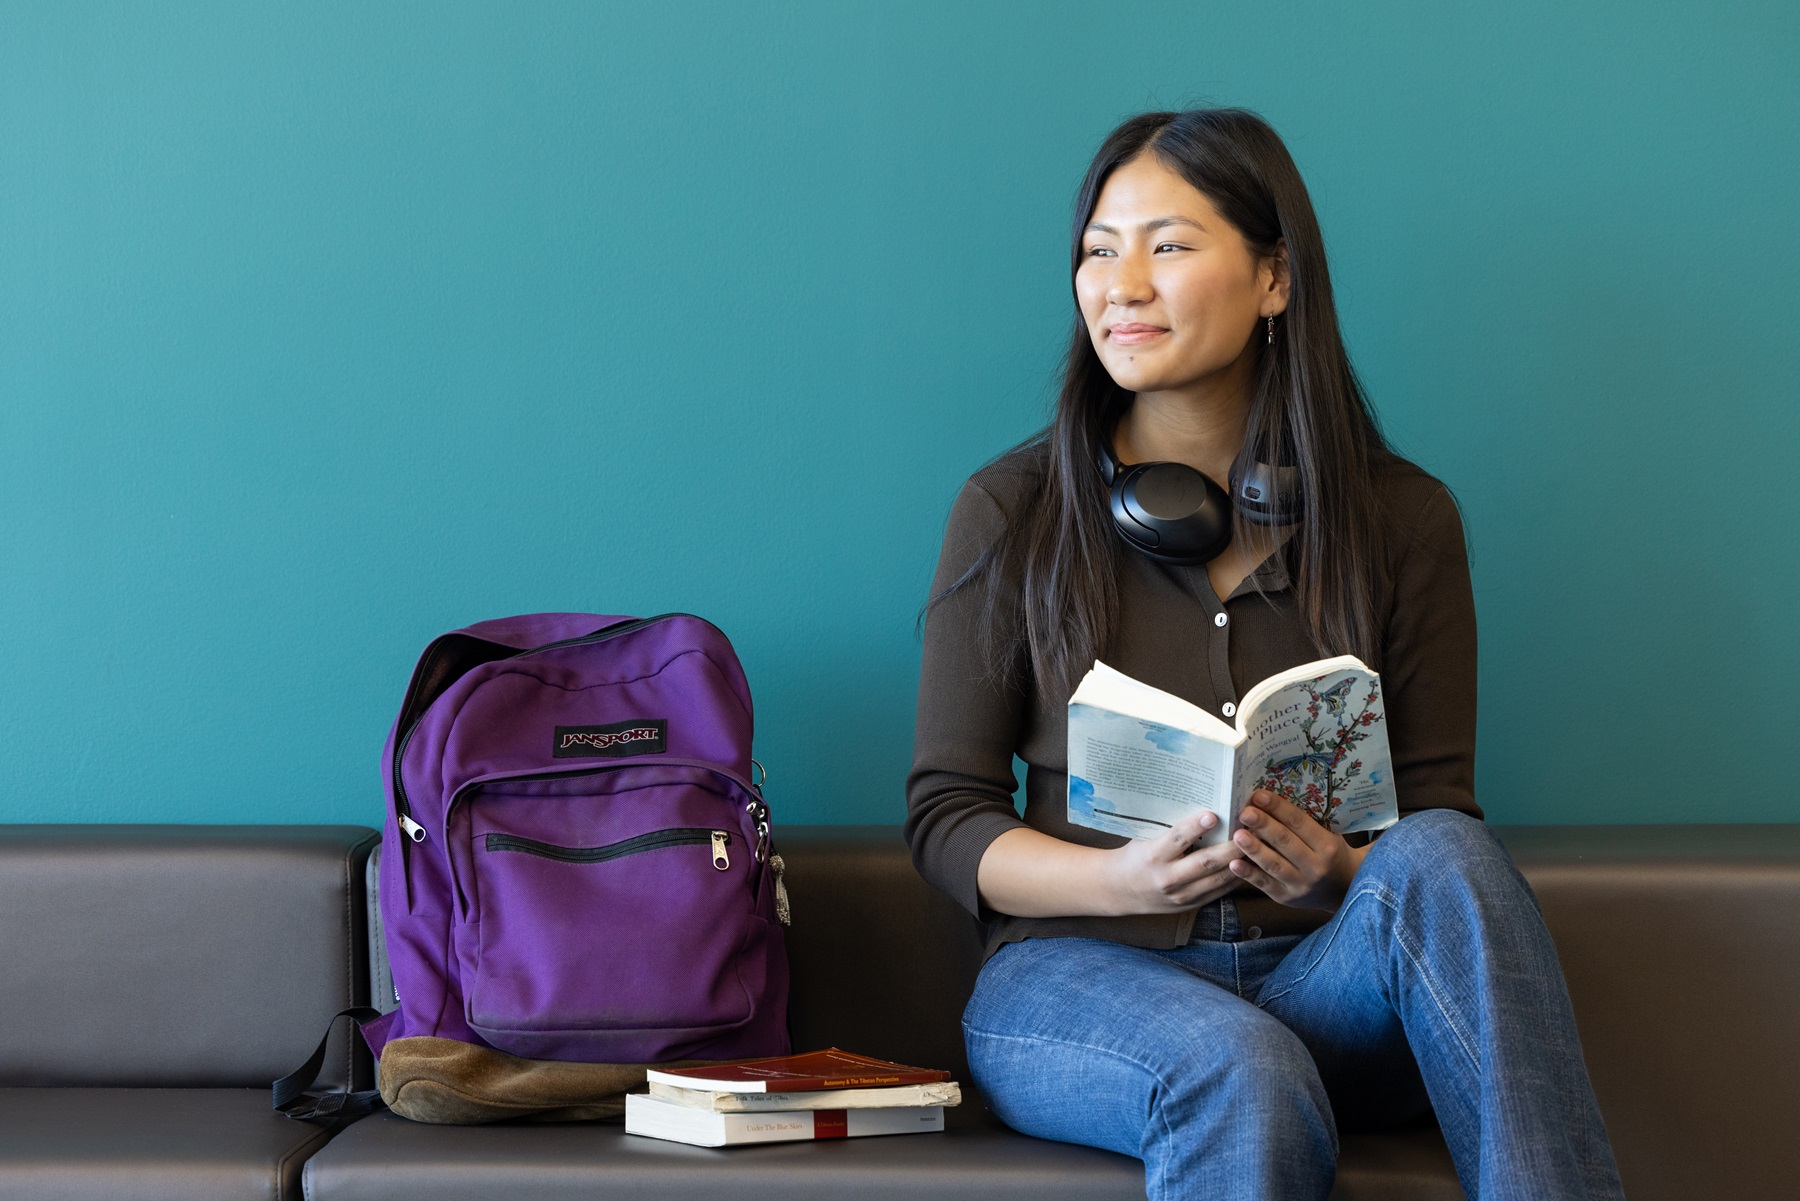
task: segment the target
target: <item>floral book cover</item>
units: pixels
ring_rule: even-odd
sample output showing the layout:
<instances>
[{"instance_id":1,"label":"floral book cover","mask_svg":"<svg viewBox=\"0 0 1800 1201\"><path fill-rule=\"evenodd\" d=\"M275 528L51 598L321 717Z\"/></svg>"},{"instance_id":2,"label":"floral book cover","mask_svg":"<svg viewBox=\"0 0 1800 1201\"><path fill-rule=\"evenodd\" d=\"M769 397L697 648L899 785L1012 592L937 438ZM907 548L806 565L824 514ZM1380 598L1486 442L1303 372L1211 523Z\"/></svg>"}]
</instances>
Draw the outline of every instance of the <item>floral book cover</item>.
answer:
<instances>
[{"instance_id":1,"label":"floral book cover","mask_svg":"<svg viewBox=\"0 0 1800 1201\"><path fill-rule=\"evenodd\" d=\"M1235 791L1241 799L1264 787L1289 797L1329 829L1342 833L1383 829L1397 821L1398 815L1379 676L1366 670L1343 670L1288 684L1261 701L1244 726L1246 739L1237 752Z\"/></svg>"}]
</instances>

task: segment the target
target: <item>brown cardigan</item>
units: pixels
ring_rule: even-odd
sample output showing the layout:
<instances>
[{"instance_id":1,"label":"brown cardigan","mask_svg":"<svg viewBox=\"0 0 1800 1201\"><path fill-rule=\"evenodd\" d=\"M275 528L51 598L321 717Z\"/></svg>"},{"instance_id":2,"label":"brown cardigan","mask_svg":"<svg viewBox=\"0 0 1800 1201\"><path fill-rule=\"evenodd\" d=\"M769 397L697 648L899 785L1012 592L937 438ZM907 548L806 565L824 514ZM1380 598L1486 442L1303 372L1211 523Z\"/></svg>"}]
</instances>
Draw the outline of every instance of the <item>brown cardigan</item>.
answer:
<instances>
[{"instance_id":1,"label":"brown cardigan","mask_svg":"<svg viewBox=\"0 0 1800 1201\"><path fill-rule=\"evenodd\" d=\"M1185 944L1193 928L1194 912L1126 917L1018 918L989 911L977 898L977 868L987 846L1002 833L1024 823L1066 841L1098 847L1120 846L1125 840L1066 822L1066 691L1040 688L1023 664L1021 690L1003 690L983 654L979 622L987 582L978 581L930 610L926 620L912 772L908 775L906 834L919 872L983 921L987 951L1029 937L1084 936L1161 949ZM1406 461L1391 457L1376 469L1386 515L1377 602L1382 634L1381 663L1393 765L1402 813L1442 806L1481 816L1473 797L1476 687L1475 615L1462 527L1455 503L1442 484ZM1123 550L1118 562L1121 607L1119 627L1105 657L1110 666L1215 712L1276 671L1321 657L1303 627L1280 552L1268 559L1221 605L1203 566L1174 568ZM954 503L932 587L936 597L1000 534L1005 519L1045 468L1041 447L1010 454L970 478ZM1242 925L1273 934L1316 929L1329 915L1280 905L1251 888L1233 894ZM1014 754L1026 764L1024 817L1015 808ZM1018 580L1000 580L1004 595L1018 593Z\"/></svg>"}]
</instances>

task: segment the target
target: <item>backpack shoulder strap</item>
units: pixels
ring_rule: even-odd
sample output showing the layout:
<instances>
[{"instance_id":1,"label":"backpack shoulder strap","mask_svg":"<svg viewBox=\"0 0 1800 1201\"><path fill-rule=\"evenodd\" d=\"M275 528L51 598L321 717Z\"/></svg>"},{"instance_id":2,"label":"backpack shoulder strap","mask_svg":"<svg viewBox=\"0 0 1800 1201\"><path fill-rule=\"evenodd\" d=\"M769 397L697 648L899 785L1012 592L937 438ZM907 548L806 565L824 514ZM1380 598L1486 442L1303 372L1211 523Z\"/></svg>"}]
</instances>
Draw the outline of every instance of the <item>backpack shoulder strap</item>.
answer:
<instances>
[{"instance_id":1,"label":"backpack shoulder strap","mask_svg":"<svg viewBox=\"0 0 1800 1201\"><path fill-rule=\"evenodd\" d=\"M272 1083L272 1105L274 1110L292 1118L309 1121L334 1129L386 1107L378 1090L349 1091L315 1094L308 1091L322 1070L331 1033L341 1019L350 1018L358 1032L362 1024L377 1019L381 1015L373 1008L361 1006L342 1010L332 1018L318 1046L306 1062L293 1072Z\"/></svg>"}]
</instances>

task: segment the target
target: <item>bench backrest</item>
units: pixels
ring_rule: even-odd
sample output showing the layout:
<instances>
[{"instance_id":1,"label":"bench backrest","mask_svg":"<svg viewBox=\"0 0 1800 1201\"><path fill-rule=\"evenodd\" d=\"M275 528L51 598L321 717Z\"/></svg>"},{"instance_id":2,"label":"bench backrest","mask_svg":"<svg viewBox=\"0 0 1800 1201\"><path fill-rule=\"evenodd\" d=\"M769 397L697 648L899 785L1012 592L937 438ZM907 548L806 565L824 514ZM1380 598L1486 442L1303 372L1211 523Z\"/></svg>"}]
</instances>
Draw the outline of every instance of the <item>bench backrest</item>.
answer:
<instances>
[{"instance_id":1,"label":"bench backrest","mask_svg":"<svg viewBox=\"0 0 1800 1201\"><path fill-rule=\"evenodd\" d=\"M361 894L364 862L378 835L362 827L0 825L0 1086L263 1086L299 1065L312 1050L332 1013L366 1000L365 929ZM327 1080L342 1081L351 1068L351 1042L341 1037L328 1062Z\"/></svg>"}]
</instances>

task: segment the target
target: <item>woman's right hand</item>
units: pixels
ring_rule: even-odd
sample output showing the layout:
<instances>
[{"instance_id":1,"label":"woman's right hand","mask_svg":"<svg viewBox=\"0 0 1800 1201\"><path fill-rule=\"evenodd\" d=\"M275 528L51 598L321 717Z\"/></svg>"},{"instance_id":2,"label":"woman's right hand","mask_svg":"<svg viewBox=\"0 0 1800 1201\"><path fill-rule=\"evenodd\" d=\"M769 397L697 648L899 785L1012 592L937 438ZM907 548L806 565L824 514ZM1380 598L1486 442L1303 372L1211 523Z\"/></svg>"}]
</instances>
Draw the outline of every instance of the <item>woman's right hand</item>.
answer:
<instances>
[{"instance_id":1,"label":"woman's right hand","mask_svg":"<svg viewBox=\"0 0 1800 1201\"><path fill-rule=\"evenodd\" d=\"M1178 912L1203 906L1231 891L1240 881L1226 866L1242 853L1227 840L1211 847L1196 847L1203 835L1218 825L1218 817L1208 812L1180 820L1157 838L1135 840L1111 851L1106 877L1119 914Z\"/></svg>"},{"instance_id":2,"label":"woman's right hand","mask_svg":"<svg viewBox=\"0 0 1800 1201\"><path fill-rule=\"evenodd\" d=\"M1113 916L1176 912L1207 904L1243 883L1226 865L1243 853L1228 841L1200 849L1194 845L1218 823L1215 815L1205 813L1181 820L1156 838L1136 840L1111 850L1072 844L1023 825L1004 832L989 845L978 866L978 890L983 903L997 912L1023 917Z\"/></svg>"}]
</instances>

